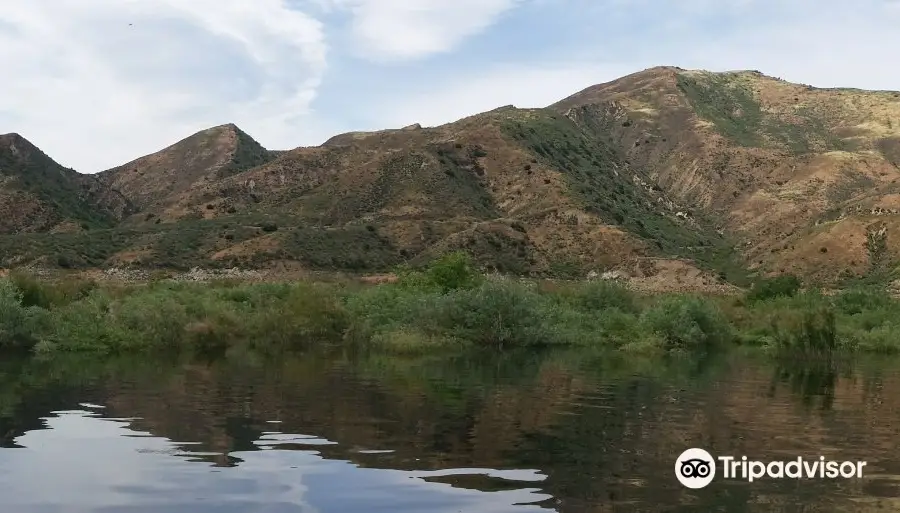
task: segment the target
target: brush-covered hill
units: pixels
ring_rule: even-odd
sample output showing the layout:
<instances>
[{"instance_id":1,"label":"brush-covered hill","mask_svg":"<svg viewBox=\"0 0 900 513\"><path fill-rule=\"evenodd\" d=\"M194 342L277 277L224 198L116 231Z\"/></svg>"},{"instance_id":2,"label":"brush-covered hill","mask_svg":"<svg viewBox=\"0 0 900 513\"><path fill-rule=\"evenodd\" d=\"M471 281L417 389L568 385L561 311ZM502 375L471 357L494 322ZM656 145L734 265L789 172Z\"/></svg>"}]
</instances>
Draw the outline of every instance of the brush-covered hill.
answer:
<instances>
[{"instance_id":1,"label":"brush-covered hill","mask_svg":"<svg viewBox=\"0 0 900 513\"><path fill-rule=\"evenodd\" d=\"M110 227L132 211L132 207L124 196L100 183L95 176L81 174L60 165L23 137L15 133L0 135L0 235L19 233L78 231L94 228Z\"/></svg>"},{"instance_id":2,"label":"brush-covered hill","mask_svg":"<svg viewBox=\"0 0 900 513\"><path fill-rule=\"evenodd\" d=\"M65 253L63 260L76 266L265 266L293 262L307 268L376 272L404 262L418 263L448 249L469 249L484 266L506 272L581 276L590 271L621 270L631 275L653 275L661 269L686 275L738 279L745 268L768 272L791 272L827 281L887 271L900 253L900 93L841 89L819 89L747 71L719 73L659 67L594 86L541 110L504 107L437 127L410 126L400 129L339 134L319 147L270 152L232 124L202 131L157 153L99 174L98 183L125 196L136 212L115 227L74 234L7 236L0 247L0 266Z\"/></svg>"},{"instance_id":3,"label":"brush-covered hill","mask_svg":"<svg viewBox=\"0 0 900 513\"><path fill-rule=\"evenodd\" d=\"M170 259L183 260L185 256L172 237L183 239L193 254L223 265L259 265L279 261L299 261L311 267L374 271L408 261L422 261L449 249L467 249L485 266L502 272L580 275L590 269L628 265L634 267L650 257L676 253L706 259L728 250L721 236L704 226L677 218L679 206L648 185L646 176L623 161L615 147L583 130L559 113L544 109L524 110L506 107L434 128L408 127L404 129L337 136L321 147L293 149L265 164L215 180L194 181L161 217L144 217L143 223L172 234L139 249L125 248L127 257L158 259L161 246Z\"/></svg>"},{"instance_id":4,"label":"brush-covered hill","mask_svg":"<svg viewBox=\"0 0 900 513\"><path fill-rule=\"evenodd\" d=\"M586 89L550 107L583 127L611 137L629 162L649 175L653 183L674 198L717 220L717 228L735 237L748 267L777 272L791 272L823 279L880 272L892 266L900 251L900 92L848 89L822 89L784 81L753 71L715 73L667 68L657 68Z\"/></svg>"},{"instance_id":5,"label":"brush-covered hill","mask_svg":"<svg viewBox=\"0 0 900 513\"><path fill-rule=\"evenodd\" d=\"M97 177L104 183L128 197L141 212L165 216L170 215L178 216L179 212L168 212L172 206L180 201L180 195L193 186L216 182L226 177L265 163L272 159L273 155L252 138L233 124L226 124L198 132L166 148L115 168L98 173Z\"/></svg>"}]
</instances>

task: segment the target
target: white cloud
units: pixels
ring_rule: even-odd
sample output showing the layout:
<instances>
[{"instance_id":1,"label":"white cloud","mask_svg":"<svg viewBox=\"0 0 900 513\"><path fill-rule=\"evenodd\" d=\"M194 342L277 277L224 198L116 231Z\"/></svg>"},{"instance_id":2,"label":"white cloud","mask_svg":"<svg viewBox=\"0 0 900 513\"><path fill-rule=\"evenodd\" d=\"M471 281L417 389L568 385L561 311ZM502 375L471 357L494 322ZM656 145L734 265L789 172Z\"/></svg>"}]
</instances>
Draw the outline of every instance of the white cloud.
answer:
<instances>
[{"instance_id":1,"label":"white cloud","mask_svg":"<svg viewBox=\"0 0 900 513\"><path fill-rule=\"evenodd\" d=\"M0 126L0 132L15 131L32 140L60 162L92 173L158 149L209 125L234 122L273 147L291 147L306 134L298 134L291 121L307 114L326 68L326 46L322 25L315 19L286 7L281 0L105 0L33 0L6 5L0 27L0 66L5 76L0 82L0 122L16 121L14 126Z\"/></svg>"},{"instance_id":2,"label":"white cloud","mask_svg":"<svg viewBox=\"0 0 900 513\"><path fill-rule=\"evenodd\" d=\"M33 0L5 5L0 25L0 132L18 131L65 165L91 173L157 150L193 132L216 124L235 122L270 148L286 148L323 141L338 131L439 124L507 104L528 107L545 106L590 85L653 66L666 65L719 70L748 68L812 85L891 89L900 82L894 49L900 48L900 3L875 0L791 0L455 0L45 0ZM319 8L316 15L339 22L344 14L357 50L374 62L361 66L347 60L323 82L327 68L325 26L311 15L286 7L286 2ZM460 55L462 42L488 30L503 31L475 43L489 44ZM333 107L326 114L313 111L316 99ZM521 5L512 23L502 24L503 17ZM399 60L408 66L394 68L378 65Z\"/></svg>"},{"instance_id":3,"label":"white cloud","mask_svg":"<svg viewBox=\"0 0 900 513\"><path fill-rule=\"evenodd\" d=\"M359 53L376 61L390 61L415 59L450 50L466 38L483 31L496 22L501 15L520 4L522 0L323 0L325 5L349 10L352 15L351 28Z\"/></svg>"}]
</instances>

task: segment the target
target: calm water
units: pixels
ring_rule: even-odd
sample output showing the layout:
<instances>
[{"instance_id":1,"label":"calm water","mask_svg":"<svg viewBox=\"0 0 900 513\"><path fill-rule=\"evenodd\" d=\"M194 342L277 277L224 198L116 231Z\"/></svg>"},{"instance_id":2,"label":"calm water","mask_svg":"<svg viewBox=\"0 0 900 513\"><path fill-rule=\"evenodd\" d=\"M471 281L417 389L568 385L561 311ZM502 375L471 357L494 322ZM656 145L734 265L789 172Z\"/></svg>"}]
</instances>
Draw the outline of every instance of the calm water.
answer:
<instances>
[{"instance_id":1,"label":"calm water","mask_svg":"<svg viewBox=\"0 0 900 513\"><path fill-rule=\"evenodd\" d=\"M732 354L701 361L618 360L594 354L564 353L541 355L475 355L434 358L304 356L269 364L246 358L204 363L87 359L0 364L0 511L13 513L88 512L305 512L309 513L705 511L888 511L900 508L900 427L900 361L825 363L815 365L781 364L748 355ZM688 447L764 460L803 457L869 461L862 480L717 480L701 491L683 488L674 477L674 460Z\"/></svg>"}]
</instances>

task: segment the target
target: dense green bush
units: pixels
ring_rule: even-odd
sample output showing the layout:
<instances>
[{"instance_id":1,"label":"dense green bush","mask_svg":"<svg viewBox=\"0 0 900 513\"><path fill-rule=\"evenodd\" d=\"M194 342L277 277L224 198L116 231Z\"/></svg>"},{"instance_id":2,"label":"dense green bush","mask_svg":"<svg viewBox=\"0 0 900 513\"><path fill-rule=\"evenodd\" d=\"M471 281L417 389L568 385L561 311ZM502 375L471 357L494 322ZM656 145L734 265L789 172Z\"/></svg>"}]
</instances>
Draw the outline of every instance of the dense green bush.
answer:
<instances>
[{"instance_id":1,"label":"dense green bush","mask_svg":"<svg viewBox=\"0 0 900 513\"><path fill-rule=\"evenodd\" d=\"M345 302L348 315L352 321L348 334L348 338L355 341L365 341L376 335L382 337L387 333L417 326L421 329L429 328L429 313L434 307L441 293L427 289L423 290L412 288L408 285L396 285L388 284L363 289L348 296Z\"/></svg>"},{"instance_id":2,"label":"dense green bush","mask_svg":"<svg viewBox=\"0 0 900 513\"><path fill-rule=\"evenodd\" d=\"M475 289L461 290L444 296L437 302L435 313L437 327L452 337L474 342L478 345L500 347L515 345L538 345L556 342L553 330L555 326L550 317L552 306L547 299L536 292L520 284L490 281Z\"/></svg>"},{"instance_id":3,"label":"dense green bush","mask_svg":"<svg viewBox=\"0 0 900 513\"><path fill-rule=\"evenodd\" d=\"M782 296L752 304L750 323L739 325L744 341L769 346L780 351L823 354L835 351L848 351L861 350L881 352L900 352L900 302L890 297L885 291L876 289L856 289L828 296L812 292L801 293L790 297Z\"/></svg>"},{"instance_id":4,"label":"dense green bush","mask_svg":"<svg viewBox=\"0 0 900 513\"><path fill-rule=\"evenodd\" d=\"M443 255L432 261L424 269L414 270L408 267L399 267L398 272L400 284L408 288L423 290L435 290L445 293L455 290L477 287L483 280L483 276L475 266L472 258L468 253L461 251L455 251Z\"/></svg>"},{"instance_id":5,"label":"dense green bush","mask_svg":"<svg viewBox=\"0 0 900 513\"><path fill-rule=\"evenodd\" d=\"M617 347L648 335L638 322L636 302L627 290L614 285L593 286L560 292L542 292L534 285L513 280L489 279L475 287L457 289L443 293L426 284L424 289L414 289L408 284L382 285L351 294L347 299L347 309L353 322L351 333L354 339L374 337L382 342L390 334L399 334L407 344L414 339L432 346L437 345L442 341L447 344L470 344L493 347L566 345L605 345Z\"/></svg>"},{"instance_id":6,"label":"dense green bush","mask_svg":"<svg viewBox=\"0 0 900 513\"><path fill-rule=\"evenodd\" d=\"M833 351L837 348L838 341L835 311L826 305L794 311L786 311L773 322L774 341L780 349L785 349L796 352L815 353L827 353Z\"/></svg>"},{"instance_id":7,"label":"dense green bush","mask_svg":"<svg viewBox=\"0 0 900 513\"><path fill-rule=\"evenodd\" d=\"M781 297L794 297L801 288L801 282L796 276L787 274L760 280L755 283L747 296L750 301L757 301L771 299Z\"/></svg>"},{"instance_id":8,"label":"dense green bush","mask_svg":"<svg viewBox=\"0 0 900 513\"><path fill-rule=\"evenodd\" d=\"M695 297L683 296L666 297L643 312L641 320L652 332L662 337L667 348L688 349L707 349L713 346L725 344L734 340L731 327L719 308L710 301Z\"/></svg>"},{"instance_id":9,"label":"dense green bush","mask_svg":"<svg viewBox=\"0 0 900 513\"><path fill-rule=\"evenodd\" d=\"M252 316L253 322L249 324L252 333L266 334L265 336L250 339L264 345L270 345L276 341L281 348L295 348L309 343L334 342L339 341L349 326L346 310L335 293L323 287L302 283L292 285L283 297L262 306L257 315Z\"/></svg>"},{"instance_id":10,"label":"dense green bush","mask_svg":"<svg viewBox=\"0 0 900 513\"><path fill-rule=\"evenodd\" d=\"M895 307L895 303L887 292L882 289L855 289L841 292L836 296L835 303L836 308L842 313L849 315L854 315L872 311L881 311L887 308Z\"/></svg>"},{"instance_id":11,"label":"dense green bush","mask_svg":"<svg viewBox=\"0 0 900 513\"><path fill-rule=\"evenodd\" d=\"M343 342L406 351L425 351L460 345L499 348L575 345L634 350L705 350L732 342L767 346L782 352L823 353L844 350L900 352L900 303L881 289L855 289L831 296L808 292L796 293L791 285L768 288L782 292L752 301L681 295L646 298L612 282L558 283L482 277L463 253L445 255L427 268L403 273L398 283L342 288L324 284L211 282L206 284L159 281L133 286L114 286L74 280L46 281L22 274L0 279L0 348L31 348L39 352L66 351L114 352L159 350L204 352L229 350L284 351L318 344Z\"/></svg>"},{"instance_id":12,"label":"dense green bush","mask_svg":"<svg viewBox=\"0 0 900 513\"><path fill-rule=\"evenodd\" d=\"M615 282L602 280L604 281L592 281L577 287L574 296L575 303L578 308L589 311L597 312L614 308L626 313L638 313L639 309L635 293Z\"/></svg>"},{"instance_id":13,"label":"dense green bush","mask_svg":"<svg viewBox=\"0 0 900 513\"><path fill-rule=\"evenodd\" d=\"M482 280L482 275L474 266L471 256L464 252L458 251L446 254L432 263L426 271L426 275L430 281L440 288L444 292L460 289L471 288L478 285Z\"/></svg>"},{"instance_id":14,"label":"dense green bush","mask_svg":"<svg viewBox=\"0 0 900 513\"><path fill-rule=\"evenodd\" d=\"M202 284L155 283L118 293L113 289L94 289L75 301L49 303L50 307L22 306L23 293L8 279L0 282L0 342L8 345L13 340L40 343L39 350L80 351L189 350L208 351L238 344L257 349L288 349L309 343L339 341L347 328L346 313L338 297L322 287L305 284L208 285Z\"/></svg>"},{"instance_id":15,"label":"dense green bush","mask_svg":"<svg viewBox=\"0 0 900 513\"><path fill-rule=\"evenodd\" d=\"M28 331L29 315L22 303L22 292L7 278L0 278L0 347L12 347L22 344L29 335Z\"/></svg>"},{"instance_id":16,"label":"dense green bush","mask_svg":"<svg viewBox=\"0 0 900 513\"><path fill-rule=\"evenodd\" d=\"M96 281L77 279L55 280L51 281L39 279L29 274L21 272L14 272L10 274L9 279L20 292L22 297L21 301L24 306L37 306L43 308L49 308L62 305L86 297L89 292L97 287Z\"/></svg>"}]
</instances>

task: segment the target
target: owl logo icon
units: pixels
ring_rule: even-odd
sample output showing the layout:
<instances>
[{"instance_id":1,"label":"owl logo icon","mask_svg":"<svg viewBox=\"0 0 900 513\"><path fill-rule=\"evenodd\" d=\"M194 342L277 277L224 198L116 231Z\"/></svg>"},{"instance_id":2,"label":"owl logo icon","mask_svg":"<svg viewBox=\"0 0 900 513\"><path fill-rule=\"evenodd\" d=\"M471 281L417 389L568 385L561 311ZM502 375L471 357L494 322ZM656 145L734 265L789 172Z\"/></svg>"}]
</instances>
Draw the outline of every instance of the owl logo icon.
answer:
<instances>
[{"instance_id":1,"label":"owl logo icon","mask_svg":"<svg viewBox=\"0 0 900 513\"><path fill-rule=\"evenodd\" d=\"M678 458L675 463L675 475L679 482L687 488L698 489L706 487L713 479L716 471L714 458L707 451L697 448L691 448L683 452Z\"/></svg>"}]
</instances>

